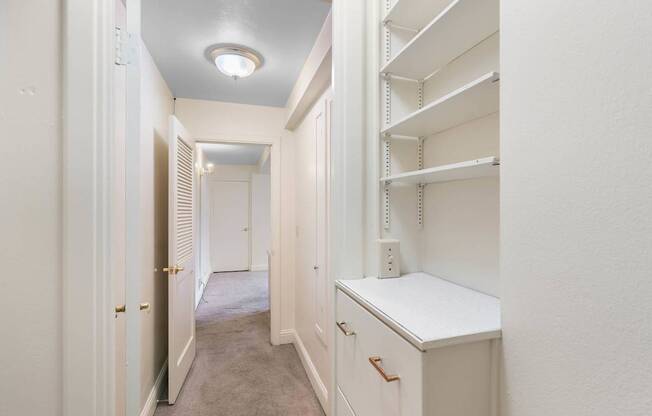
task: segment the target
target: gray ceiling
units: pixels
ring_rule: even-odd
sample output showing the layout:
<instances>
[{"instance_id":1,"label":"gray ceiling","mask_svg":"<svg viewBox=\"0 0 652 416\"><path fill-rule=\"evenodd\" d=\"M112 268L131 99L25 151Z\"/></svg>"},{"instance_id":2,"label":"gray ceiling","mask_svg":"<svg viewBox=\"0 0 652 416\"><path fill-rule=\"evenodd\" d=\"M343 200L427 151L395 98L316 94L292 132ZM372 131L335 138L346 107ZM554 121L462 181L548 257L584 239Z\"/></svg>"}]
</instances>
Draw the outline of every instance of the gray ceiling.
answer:
<instances>
[{"instance_id":1,"label":"gray ceiling","mask_svg":"<svg viewBox=\"0 0 652 416\"><path fill-rule=\"evenodd\" d=\"M142 0L143 38L158 67L173 93L177 97L274 106L284 106L302 66L313 45L330 8L330 3L323 0ZM206 56L210 46L224 43L234 43L252 48L263 56L263 66L250 77L236 81L221 74Z\"/></svg>"},{"instance_id":2,"label":"gray ceiling","mask_svg":"<svg viewBox=\"0 0 652 416\"><path fill-rule=\"evenodd\" d=\"M256 165L260 159L267 145L247 144L232 144L210 143L202 143L200 146L205 156L207 161L216 165Z\"/></svg>"}]
</instances>

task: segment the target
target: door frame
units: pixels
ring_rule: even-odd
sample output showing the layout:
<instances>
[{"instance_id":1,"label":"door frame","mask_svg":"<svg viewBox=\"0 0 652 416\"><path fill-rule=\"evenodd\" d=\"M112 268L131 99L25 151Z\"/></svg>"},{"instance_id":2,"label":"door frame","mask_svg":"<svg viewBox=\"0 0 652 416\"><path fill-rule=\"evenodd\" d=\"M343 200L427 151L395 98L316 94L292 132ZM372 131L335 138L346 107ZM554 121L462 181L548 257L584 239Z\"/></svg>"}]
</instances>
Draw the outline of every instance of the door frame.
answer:
<instances>
[{"instance_id":1,"label":"door frame","mask_svg":"<svg viewBox=\"0 0 652 416\"><path fill-rule=\"evenodd\" d=\"M113 259L111 251L112 216L109 208L112 189L111 170L112 160L113 116L114 0L65 0L61 8L63 53L62 106L63 129L62 174L62 234L61 265L52 265L62 269L62 345L61 356L62 386L61 413L66 415L115 416L115 378L113 292L110 266Z\"/></svg>"},{"instance_id":2,"label":"door frame","mask_svg":"<svg viewBox=\"0 0 652 416\"><path fill-rule=\"evenodd\" d=\"M289 342L282 332L281 327L281 306L283 301L282 296L288 296L287 302L292 302L291 293L283 293L281 266L283 262L283 254L281 240L281 191L282 187L281 180L281 137L263 138L239 137L217 135L212 137L195 138L195 144L209 144L213 143L234 144L257 144L270 146L271 163L270 168L270 184L271 244L270 250L271 254L270 270L268 270L270 306L270 340L273 346ZM200 227L205 225L201 223Z\"/></svg>"}]
</instances>

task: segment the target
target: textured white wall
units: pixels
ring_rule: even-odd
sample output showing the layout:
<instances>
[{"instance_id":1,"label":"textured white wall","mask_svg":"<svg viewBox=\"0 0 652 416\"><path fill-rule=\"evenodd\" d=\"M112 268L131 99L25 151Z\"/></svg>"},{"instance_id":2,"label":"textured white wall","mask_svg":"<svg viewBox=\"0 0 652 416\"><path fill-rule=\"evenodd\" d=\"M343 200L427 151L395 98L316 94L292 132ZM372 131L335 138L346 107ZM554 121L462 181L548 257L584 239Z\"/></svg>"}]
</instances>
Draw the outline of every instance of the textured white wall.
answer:
<instances>
[{"instance_id":1,"label":"textured white wall","mask_svg":"<svg viewBox=\"0 0 652 416\"><path fill-rule=\"evenodd\" d=\"M0 255L4 273L0 281L0 325L3 333L0 358L0 415L46 415L58 416L62 414L61 387L62 339L61 335L62 289L61 260L61 203L61 98L61 5L59 1L10 0L0 2L0 119L0 140L4 146L0 174Z\"/></svg>"},{"instance_id":2,"label":"textured white wall","mask_svg":"<svg viewBox=\"0 0 652 416\"><path fill-rule=\"evenodd\" d=\"M501 246L501 289L503 309L505 386L502 415L511 416L548 416L552 415L595 416L640 416L652 414L652 87L650 72L652 65L652 1L564 1L530 2L502 0L501 145L502 149Z\"/></svg>"}]
</instances>

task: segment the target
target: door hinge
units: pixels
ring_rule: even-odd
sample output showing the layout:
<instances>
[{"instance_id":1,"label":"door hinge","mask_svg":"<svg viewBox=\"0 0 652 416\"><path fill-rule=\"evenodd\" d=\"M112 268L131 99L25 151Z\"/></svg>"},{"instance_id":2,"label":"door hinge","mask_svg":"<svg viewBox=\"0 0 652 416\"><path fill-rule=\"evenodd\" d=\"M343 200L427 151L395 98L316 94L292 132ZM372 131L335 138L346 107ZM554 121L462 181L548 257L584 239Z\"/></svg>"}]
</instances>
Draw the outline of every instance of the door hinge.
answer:
<instances>
[{"instance_id":1,"label":"door hinge","mask_svg":"<svg viewBox=\"0 0 652 416\"><path fill-rule=\"evenodd\" d=\"M130 45L131 35L126 31L120 27L116 26L115 29L115 56L114 63L117 65L127 65L131 63L131 49Z\"/></svg>"}]
</instances>

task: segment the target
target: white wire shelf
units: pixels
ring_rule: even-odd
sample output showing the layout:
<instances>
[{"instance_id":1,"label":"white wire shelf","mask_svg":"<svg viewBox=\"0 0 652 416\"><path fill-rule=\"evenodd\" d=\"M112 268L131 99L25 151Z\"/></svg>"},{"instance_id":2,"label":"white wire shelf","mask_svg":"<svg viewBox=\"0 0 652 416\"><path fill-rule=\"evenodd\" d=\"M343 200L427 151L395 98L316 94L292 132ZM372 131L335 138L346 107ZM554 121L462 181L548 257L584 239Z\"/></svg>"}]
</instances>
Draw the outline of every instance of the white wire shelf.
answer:
<instances>
[{"instance_id":1,"label":"white wire shelf","mask_svg":"<svg viewBox=\"0 0 652 416\"><path fill-rule=\"evenodd\" d=\"M407 44L381 69L381 73L388 73L417 80L422 80L494 33L499 30L499 0L455 0L438 15ZM412 0L399 0L394 9L399 8L394 12L390 11L388 17L397 16L406 21L417 21L421 8L412 6Z\"/></svg>"},{"instance_id":2,"label":"white wire shelf","mask_svg":"<svg viewBox=\"0 0 652 416\"><path fill-rule=\"evenodd\" d=\"M423 108L409 115L389 126L381 132L385 136L393 136L426 137L478 118L497 112L499 108L499 83L500 75L495 72L491 72L432 102Z\"/></svg>"},{"instance_id":3,"label":"white wire shelf","mask_svg":"<svg viewBox=\"0 0 652 416\"><path fill-rule=\"evenodd\" d=\"M485 177L499 176L499 159L493 155L489 157L440 166L414 171L406 172L381 178L380 183L392 183L425 184L451 181Z\"/></svg>"}]
</instances>

